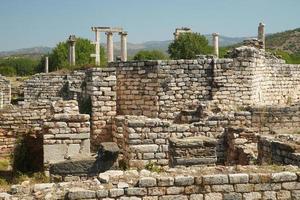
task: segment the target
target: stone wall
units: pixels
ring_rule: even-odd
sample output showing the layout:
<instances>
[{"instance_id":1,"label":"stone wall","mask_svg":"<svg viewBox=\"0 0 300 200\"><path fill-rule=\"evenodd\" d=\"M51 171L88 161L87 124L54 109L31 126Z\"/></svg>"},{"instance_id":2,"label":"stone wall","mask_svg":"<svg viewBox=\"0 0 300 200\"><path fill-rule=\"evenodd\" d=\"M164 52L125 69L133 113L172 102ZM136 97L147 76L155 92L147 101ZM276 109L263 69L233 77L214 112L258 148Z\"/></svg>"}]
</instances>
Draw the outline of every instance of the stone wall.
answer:
<instances>
[{"instance_id":1,"label":"stone wall","mask_svg":"<svg viewBox=\"0 0 300 200\"><path fill-rule=\"evenodd\" d=\"M16 141L16 138L12 135L13 134L2 129L0 129L0 158L3 157L7 157L11 155L11 153L13 153Z\"/></svg>"},{"instance_id":2,"label":"stone wall","mask_svg":"<svg viewBox=\"0 0 300 200\"><path fill-rule=\"evenodd\" d=\"M277 106L259 107L255 107L251 109L252 115L252 127L254 128L261 133L267 133L277 131L281 129L289 129L293 131L294 130L295 131L300 130L300 106L299 104L300 103L288 106Z\"/></svg>"},{"instance_id":3,"label":"stone wall","mask_svg":"<svg viewBox=\"0 0 300 200\"><path fill-rule=\"evenodd\" d=\"M189 109L194 108L201 102L206 102L214 100L221 104L229 106L238 107L262 105L288 105L299 101L300 95L298 85L300 78L300 69L299 65L290 65L284 64L284 61L271 56L264 51L251 47L244 46L235 49L232 53L232 59L212 59L208 58L195 60L146 61L144 62L126 62L110 63L111 66L117 67L117 78L118 114L125 115L143 115L149 117L158 117L162 119L175 119L182 112Z\"/></svg>"},{"instance_id":4,"label":"stone wall","mask_svg":"<svg viewBox=\"0 0 300 200\"><path fill-rule=\"evenodd\" d=\"M53 101L61 99L67 100L74 99L79 102L80 113L91 114L91 133L93 145L98 146L100 142L111 141L112 139L111 131L112 127L112 119L116 114L116 73L115 68L93 68L82 71L74 71L69 74L54 73L44 74L38 74L26 82L24 88L24 99L29 102L36 101Z\"/></svg>"},{"instance_id":5,"label":"stone wall","mask_svg":"<svg viewBox=\"0 0 300 200\"><path fill-rule=\"evenodd\" d=\"M0 129L2 129L14 135L14 137L15 137L30 133L35 133L41 130L42 126L42 125L51 114L50 111L51 102L29 102L31 103L26 103L21 106L16 107L12 107L1 110L0 115Z\"/></svg>"},{"instance_id":6,"label":"stone wall","mask_svg":"<svg viewBox=\"0 0 300 200\"><path fill-rule=\"evenodd\" d=\"M0 110L3 106L8 105L11 103L11 88L10 81L5 78L5 77L0 74Z\"/></svg>"},{"instance_id":7,"label":"stone wall","mask_svg":"<svg viewBox=\"0 0 300 200\"><path fill-rule=\"evenodd\" d=\"M81 93L82 84L85 78L85 71L74 71L68 74L60 72L54 73L42 73L34 75L31 79L25 81L24 88L24 101L30 102L35 101L55 101L61 99L66 99L64 100L72 99L76 99L78 93Z\"/></svg>"},{"instance_id":8,"label":"stone wall","mask_svg":"<svg viewBox=\"0 0 300 200\"><path fill-rule=\"evenodd\" d=\"M265 136L260 136L258 143L258 160L260 164L268 164L287 165L291 165L300 166L299 162L300 158L300 145L298 144L300 140L299 136L297 135L285 134L287 135Z\"/></svg>"},{"instance_id":9,"label":"stone wall","mask_svg":"<svg viewBox=\"0 0 300 200\"><path fill-rule=\"evenodd\" d=\"M43 125L43 131L42 129L43 137L44 165L47 167L49 164L61 162L72 158L76 158L81 157L88 156L90 152L90 128L89 115L83 114L79 114L78 104L77 101L57 101L52 104L51 110L53 115Z\"/></svg>"},{"instance_id":10,"label":"stone wall","mask_svg":"<svg viewBox=\"0 0 300 200\"><path fill-rule=\"evenodd\" d=\"M118 86L117 90L118 102L118 114L125 115L143 115L149 117L158 117L162 119L175 119L179 114L182 111L198 105L200 101L210 100L211 96L210 92L211 88L212 74L211 60L173 60L169 61L156 61L138 62L116 63L110 64L117 67L117 78Z\"/></svg>"},{"instance_id":11,"label":"stone wall","mask_svg":"<svg viewBox=\"0 0 300 200\"><path fill-rule=\"evenodd\" d=\"M99 180L93 181L66 183L56 183L36 184L31 187L25 185L17 185L12 188L14 188L12 197L17 197L21 199L28 196L37 198L54 199L67 199L71 200L80 199L124 199L147 200L153 199L156 200L168 200L172 199L183 200L206 200L210 199L215 200L231 199L238 200L267 199L281 200L282 199L300 199L300 185L298 173L286 171L285 172L263 173L243 173L203 174L190 170L190 172L166 173L156 174L158 173L151 173L146 171L140 172L130 170L128 171L108 171L99 176L100 180L103 184L99 185Z\"/></svg>"},{"instance_id":12,"label":"stone wall","mask_svg":"<svg viewBox=\"0 0 300 200\"><path fill-rule=\"evenodd\" d=\"M149 118L142 116L119 116L115 119L113 136L115 142L118 142L119 147L123 150L124 159L129 167L136 168L141 168L151 162L154 162L163 166L169 165L169 141L170 137L183 138L198 136L205 136L217 140L216 149L217 163L224 164L226 155L224 140L224 135L225 127L230 126L251 126L251 113L247 112L239 112L235 113L230 113L226 115L218 114L213 115L202 121L196 122L189 124L176 124L166 120L162 120L158 118Z\"/></svg>"},{"instance_id":13,"label":"stone wall","mask_svg":"<svg viewBox=\"0 0 300 200\"><path fill-rule=\"evenodd\" d=\"M113 119L116 115L116 97L117 99L116 90L116 72L115 68L92 68L87 71L87 76L85 80L86 84L86 90L87 94L90 98L91 113L91 137L93 146L98 146L102 142L112 141L112 123Z\"/></svg>"},{"instance_id":14,"label":"stone wall","mask_svg":"<svg viewBox=\"0 0 300 200\"><path fill-rule=\"evenodd\" d=\"M217 161L216 146L218 142L217 140L209 137L201 136L202 137L190 137L181 139L175 138L170 138L169 143L169 149L170 165L171 167L180 166L204 165L215 165Z\"/></svg>"}]
</instances>

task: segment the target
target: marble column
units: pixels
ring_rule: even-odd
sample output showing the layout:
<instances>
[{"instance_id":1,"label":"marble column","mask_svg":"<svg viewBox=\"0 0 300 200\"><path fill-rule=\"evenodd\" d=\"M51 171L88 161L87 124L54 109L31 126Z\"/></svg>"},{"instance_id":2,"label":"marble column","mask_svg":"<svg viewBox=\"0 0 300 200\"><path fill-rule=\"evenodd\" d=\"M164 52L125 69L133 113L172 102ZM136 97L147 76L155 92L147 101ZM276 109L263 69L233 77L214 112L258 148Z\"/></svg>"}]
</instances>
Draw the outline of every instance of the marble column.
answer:
<instances>
[{"instance_id":1,"label":"marble column","mask_svg":"<svg viewBox=\"0 0 300 200\"><path fill-rule=\"evenodd\" d=\"M47 55L45 58L45 68L44 72L47 73L49 72L49 58Z\"/></svg>"},{"instance_id":2,"label":"marble column","mask_svg":"<svg viewBox=\"0 0 300 200\"><path fill-rule=\"evenodd\" d=\"M68 42L69 44L69 53L68 57L69 63L71 66L75 66L76 65L75 54L75 49L76 39L75 35L70 35Z\"/></svg>"},{"instance_id":3,"label":"marble column","mask_svg":"<svg viewBox=\"0 0 300 200\"><path fill-rule=\"evenodd\" d=\"M112 62L114 61L113 56L114 56L113 53L113 33L111 32L106 32L107 38L107 56L108 62Z\"/></svg>"},{"instance_id":4,"label":"marble column","mask_svg":"<svg viewBox=\"0 0 300 200\"><path fill-rule=\"evenodd\" d=\"M213 38L213 41L214 55L216 55L216 57L219 57L219 34L218 33L214 33L212 34Z\"/></svg>"},{"instance_id":5,"label":"marble column","mask_svg":"<svg viewBox=\"0 0 300 200\"><path fill-rule=\"evenodd\" d=\"M263 49L265 49L265 24L261 23L259 23L258 30L258 40L262 41L263 45Z\"/></svg>"},{"instance_id":6,"label":"marble column","mask_svg":"<svg viewBox=\"0 0 300 200\"><path fill-rule=\"evenodd\" d=\"M127 61L127 32L120 32L121 38L121 61Z\"/></svg>"},{"instance_id":7,"label":"marble column","mask_svg":"<svg viewBox=\"0 0 300 200\"><path fill-rule=\"evenodd\" d=\"M96 30L95 33L95 62L96 66L100 66L100 35L99 31Z\"/></svg>"}]
</instances>

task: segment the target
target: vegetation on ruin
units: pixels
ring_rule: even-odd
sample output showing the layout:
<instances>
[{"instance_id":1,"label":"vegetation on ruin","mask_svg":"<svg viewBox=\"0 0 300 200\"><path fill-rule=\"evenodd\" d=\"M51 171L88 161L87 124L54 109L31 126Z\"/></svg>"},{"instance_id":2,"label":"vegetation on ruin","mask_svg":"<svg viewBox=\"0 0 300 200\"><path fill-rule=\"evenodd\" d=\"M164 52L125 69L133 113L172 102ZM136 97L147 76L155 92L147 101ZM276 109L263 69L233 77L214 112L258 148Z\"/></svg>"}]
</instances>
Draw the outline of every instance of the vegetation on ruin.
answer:
<instances>
[{"instance_id":1,"label":"vegetation on ruin","mask_svg":"<svg viewBox=\"0 0 300 200\"><path fill-rule=\"evenodd\" d=\"M138 52L134 55L133 60L143 61L144 60L164 60L168 59L168 56L164 53L162 51L156 50L142 50Z\"/></svg>"},{"instance_id":2,"label":"vegetation on ruin","mask_svg":"<svg viewBox=\"0 0 300 200\"><path fill-rule=\"evenodd\" d=\"M178 39L175 40L169 45L168 49L168 53L169 53L171 58L174 59L195 59L197 55L205 54L203 55L211 54L212 52L212 48L209 44L208 40L202 35L198 33L184 33L179 35Z\"/></svg>"}]
</instances>

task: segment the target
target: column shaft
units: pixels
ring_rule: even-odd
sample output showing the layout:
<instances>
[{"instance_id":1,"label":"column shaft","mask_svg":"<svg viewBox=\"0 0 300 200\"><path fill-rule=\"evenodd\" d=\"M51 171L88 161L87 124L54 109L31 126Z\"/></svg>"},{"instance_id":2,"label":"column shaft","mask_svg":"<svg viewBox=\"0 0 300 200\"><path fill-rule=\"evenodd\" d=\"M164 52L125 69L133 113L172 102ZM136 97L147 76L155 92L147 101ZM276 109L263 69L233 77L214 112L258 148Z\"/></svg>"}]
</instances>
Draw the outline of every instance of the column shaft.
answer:
<instances>
[{"instance_id":1,"label":"column shaft","mask_svg":"<svg viewBox=\"0 0 300 200\"><path fill-rule=\"evenodd\" d=\"M214 54L215 55L218 57L219 57L219 34L218 33L214 33L212 34L213 38L213 42Z\"/></svg>"},{"instance_id":2,"label":"column shaft","mask_svg":"<svg viewBox=\"0 0 300 200\"><path fill-rule=\"evenodd\" d=\"M43 72L48 73L49 71L49 59L47 55L45 58L45 71Z\"/></svg>"},{"instance_id":3,"label":"column shaft","mask_svg":"<svg viewBox=\"0 0 300 200\"><path fill-rule=\"evenodd\" d=\"M100 66L100 34L98 30L96 30L95 33L95 55L96 53L95 58L95 62L96 66Z\"/></svg>"},{"instance_id":4,"label":"column shaft","mask_svg":"<svg viewBox=\"0 0 300 200\"><path fill-rule=\"evenodd\" d=\"M127 61L127 33L125 32L120 33L121 35L121 60L123 61Z\"/></svg>"},{"instance_id":5,"label":"column shaft","mask_svg":"<svg viewBox=\"0 0 300 200\"><path fill-rule=\"evenodd\" d=\"M114 54L113 56L113 34L112 32L108 32L106 33L107 37L107 56L108 62L113 62L114 59L113 58Z\"/></svg>"},{"instance_id":6,"label":"column shaft","mask_svg":"<svg viewBox=\"0 0 300 200\"><path fill-rule=\"evenodd\" d=\"M258 27L258 40L261 40L263 43L263 47L265 50L265 24L261 23L260 23Z\"/></svg>"}]
</instances>

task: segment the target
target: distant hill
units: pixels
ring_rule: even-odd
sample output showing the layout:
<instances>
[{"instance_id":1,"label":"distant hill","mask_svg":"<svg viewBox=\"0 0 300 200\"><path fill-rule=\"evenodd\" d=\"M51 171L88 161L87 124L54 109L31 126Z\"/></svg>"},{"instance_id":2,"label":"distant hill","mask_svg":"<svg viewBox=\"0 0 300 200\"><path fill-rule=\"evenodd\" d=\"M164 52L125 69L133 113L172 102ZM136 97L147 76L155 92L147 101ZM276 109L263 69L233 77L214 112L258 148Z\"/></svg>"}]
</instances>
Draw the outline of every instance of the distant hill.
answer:
<instances>
[{"instance_id":1,"label":"distant hill","mask_svg":"<svg viewBox=\"0 0 300 200\"><path fill-rule=\"evenodd\" d=\"M290 30L273 34L267 35L266 40L266 46L268 49L277 50L282 50L287 52L291 54L300 54L300 28L296 28L298 29Z\"/></svg>"},{"instance_id":2,"label":"distant hill","mask_svg":"<svg viewBox=\"0 0 300 200\"><path fill-rule=\"evenodd\" d=\"M19 49L11 51L4 51L0 52L0 58L7 57L13 57L11 56L18 57L22 57L37 58L37 59L41 57L41 56L46 54L52 51L52 48L48 47L33 47L31 48L27 48Z\"/></svg>"}]
</instances>

